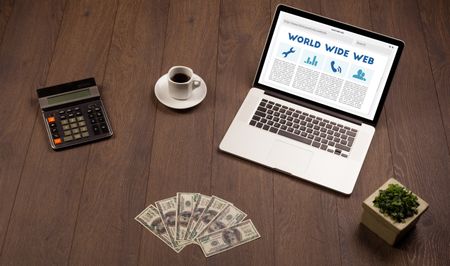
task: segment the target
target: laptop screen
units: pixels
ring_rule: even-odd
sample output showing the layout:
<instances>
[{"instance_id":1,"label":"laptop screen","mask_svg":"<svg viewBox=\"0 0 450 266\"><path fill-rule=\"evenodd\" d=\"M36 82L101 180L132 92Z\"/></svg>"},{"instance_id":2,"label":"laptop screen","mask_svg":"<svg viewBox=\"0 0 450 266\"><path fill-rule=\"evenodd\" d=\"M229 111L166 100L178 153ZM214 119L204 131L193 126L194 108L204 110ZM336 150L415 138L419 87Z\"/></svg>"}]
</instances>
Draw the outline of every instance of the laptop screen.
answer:
<instances>
[{"instance_id":1,"label":"laptop screen","mask_svg":"<svg viewBox=\"0 0 450 266\"><path fill-rule=\"evenodd\" d=\"M370 121L377 120L381 110L380 105L384 100L392 75L397 64L403 45L401 41L315 15L283 6L277 10L256 78L255 83L263 85L273 89L299 97L323 106Z\"/></svg>"}]
</instances>

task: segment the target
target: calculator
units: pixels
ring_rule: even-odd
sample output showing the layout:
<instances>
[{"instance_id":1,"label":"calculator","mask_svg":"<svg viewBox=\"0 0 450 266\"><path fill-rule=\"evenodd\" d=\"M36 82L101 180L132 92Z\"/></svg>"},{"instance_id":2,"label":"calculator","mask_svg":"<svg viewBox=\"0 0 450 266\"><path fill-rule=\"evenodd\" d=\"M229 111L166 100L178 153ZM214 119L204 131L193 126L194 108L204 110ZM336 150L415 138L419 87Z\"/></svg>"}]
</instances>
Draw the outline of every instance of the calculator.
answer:
<instances>
[{"instance_id":1,"label":"calculator","mask_svg":"<svg viewBox=\"0 0 450 266\"><path fill-rule=\"evenodd\" d=\"M50 144L53 149L57 150L83 144L89 143L111 137L113 133L107 114L94 78L86 79L39 89L37 91L40 106Z\"/></svg>"}]
</instances>

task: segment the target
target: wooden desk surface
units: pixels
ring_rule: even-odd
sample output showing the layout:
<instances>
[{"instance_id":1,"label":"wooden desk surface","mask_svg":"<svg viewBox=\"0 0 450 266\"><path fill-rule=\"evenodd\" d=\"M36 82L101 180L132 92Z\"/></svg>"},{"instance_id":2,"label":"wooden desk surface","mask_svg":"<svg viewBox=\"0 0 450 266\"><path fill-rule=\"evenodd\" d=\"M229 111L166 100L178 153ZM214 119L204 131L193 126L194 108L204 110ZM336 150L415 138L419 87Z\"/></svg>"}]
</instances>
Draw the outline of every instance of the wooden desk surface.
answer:
<instances>
[{"instance_id":1,"label":"wooden desk surface","mask_svg":"<svg viewBox=\"0 0 450 266\"><path fill-rule=\"evenodd\" d=\"M218 145L251 85L277 1L205 1L140 1L48 0L36 1L2 0L0 7L0 264L7 265L301 265L449 265L450 235L448 223L450 219L449 151L450 145L450 6L447 0L349 1L287 1L291 5L402 39L406 46L370 148L353 194L348 197L219 152ZM198 247L190 246L177 255L132 219L147 205L159 199L173 195L178 191L190 191L221 196L246 211L262 235L261 239L206 260ZM50 149L38 107L36 88L83 78L94 76L99 84L115 133L113 139L56 153ZM430 207L413 232L398 247L390 247L360 224L362 200L392 175L429 202ZM192 110L180 112L169 109L157 102L152 89L156 81L171 65L190 65L208 84L208 94L204 102Z\"/></svg>"}]
</instances>

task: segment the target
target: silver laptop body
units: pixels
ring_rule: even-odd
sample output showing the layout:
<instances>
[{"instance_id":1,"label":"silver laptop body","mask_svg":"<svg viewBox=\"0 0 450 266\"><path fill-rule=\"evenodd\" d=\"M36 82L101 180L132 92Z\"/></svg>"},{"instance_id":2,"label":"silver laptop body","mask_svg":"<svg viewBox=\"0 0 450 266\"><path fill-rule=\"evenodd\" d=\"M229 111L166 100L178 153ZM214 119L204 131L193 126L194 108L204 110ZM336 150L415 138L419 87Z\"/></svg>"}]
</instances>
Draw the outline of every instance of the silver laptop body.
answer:
<instances>
[{"instance_id":1,"label":"silver laptop body","mask_svg":"<svg viewBox=\"0 0 450 266\"><path fill-rule=\"evenodd\" d=\"M373 137L379 116L404 45L402 41L289 7L282 5L278 5L253 85L233 120L220 145L221 150L288 174L346 194L351 194Z\"/></svg>"}]
</instances>

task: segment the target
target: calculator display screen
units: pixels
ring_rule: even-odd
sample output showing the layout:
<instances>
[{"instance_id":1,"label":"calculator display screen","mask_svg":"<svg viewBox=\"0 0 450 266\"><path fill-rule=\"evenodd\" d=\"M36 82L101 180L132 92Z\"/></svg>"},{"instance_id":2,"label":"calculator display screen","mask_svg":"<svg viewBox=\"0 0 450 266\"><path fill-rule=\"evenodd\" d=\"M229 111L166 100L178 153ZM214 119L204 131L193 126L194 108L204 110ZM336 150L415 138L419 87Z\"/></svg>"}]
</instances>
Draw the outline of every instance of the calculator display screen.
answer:
<instances>
[{"instance_id":1,"label":"calculator display screen","mask_svg":"<svg viewBox=\"0 0 450 266\"><path fill-rule=\"evenodd\" d=\"M81 98L87 97L91 95L89 89L84 89L86 90L75 91L77 92L67 93L62 95L51 97L50 96L47 100L49 105L50 104L51 105L64 102L75 100Z\"/></svg>"}]
</instances>

